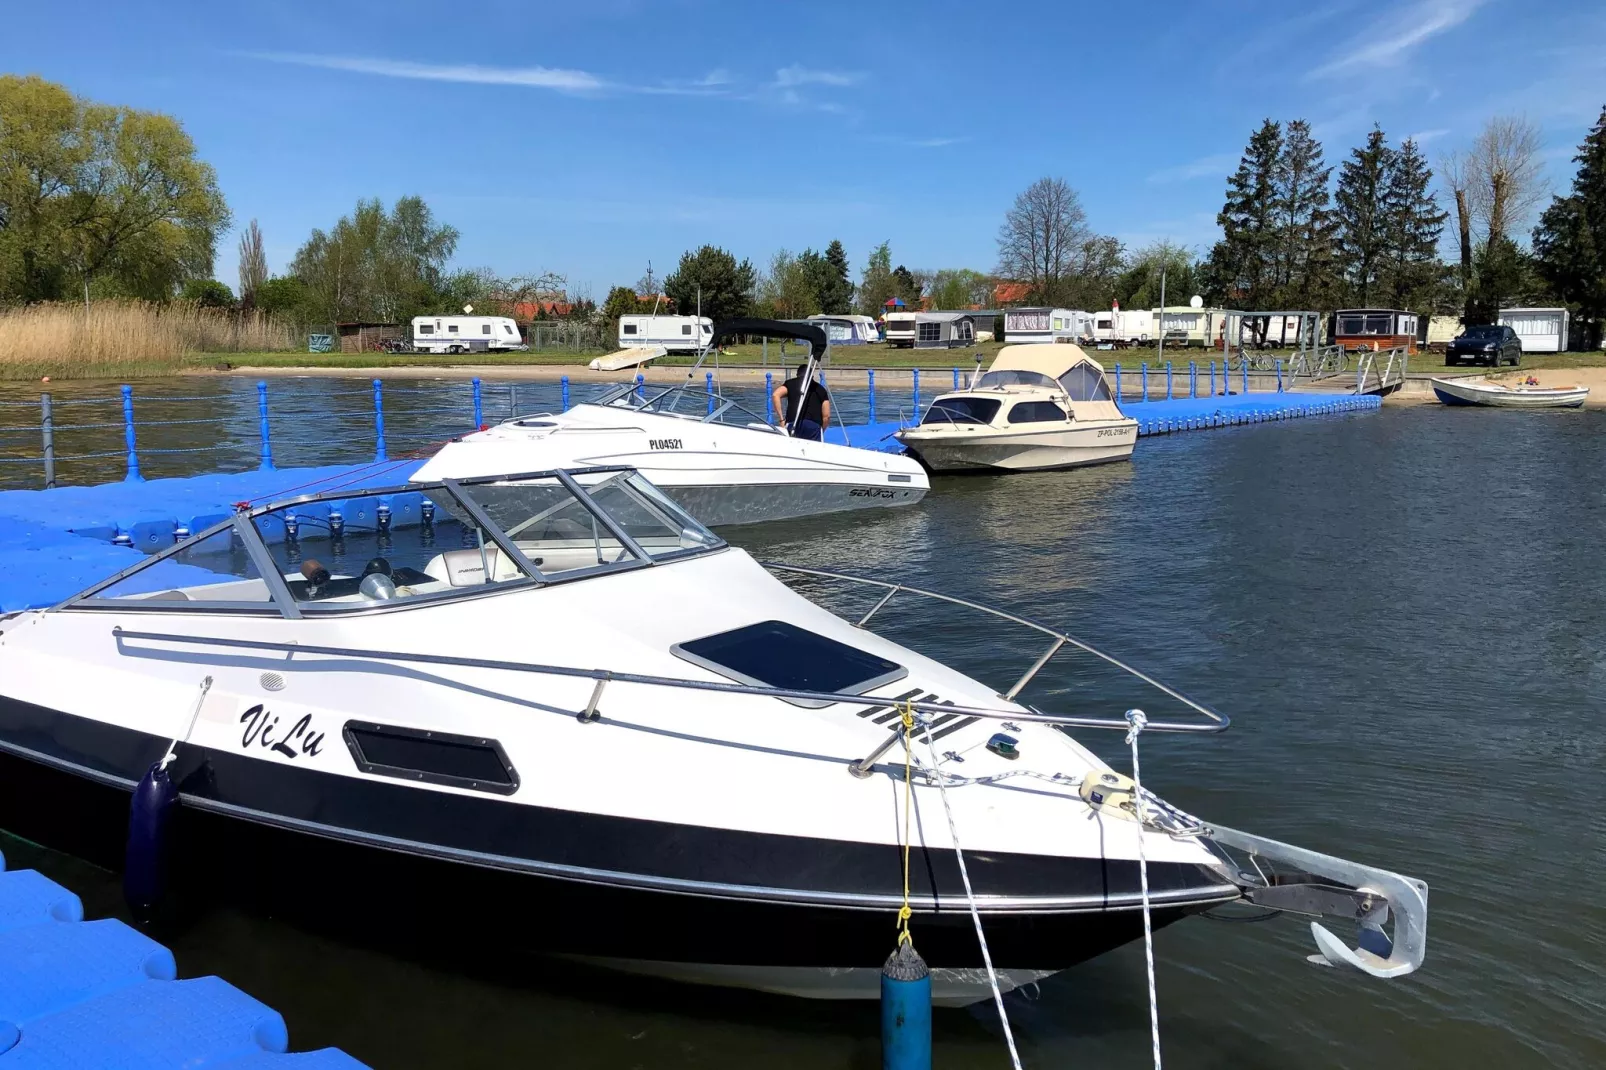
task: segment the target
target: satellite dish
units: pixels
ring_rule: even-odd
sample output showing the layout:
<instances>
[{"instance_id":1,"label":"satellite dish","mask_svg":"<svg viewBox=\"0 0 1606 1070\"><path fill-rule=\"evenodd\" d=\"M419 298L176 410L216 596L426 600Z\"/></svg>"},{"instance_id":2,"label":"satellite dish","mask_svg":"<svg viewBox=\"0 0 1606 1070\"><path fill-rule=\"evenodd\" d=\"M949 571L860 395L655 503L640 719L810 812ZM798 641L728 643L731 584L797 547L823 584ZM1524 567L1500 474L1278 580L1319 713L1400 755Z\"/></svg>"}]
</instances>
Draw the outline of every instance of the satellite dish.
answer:
<instances>
[{"instance_id":1,"label":"satellite dish","mask_svg":"<svg viewBox=\"0 0 1606 1070\"><path fill-rule=\"evenodd\" d=\"M1198 295L1194 295L1190 300L1190 307L1197 309L1201 308L1203 305L1203 301L1202 297Z\"/></svg>"},{"instance_id":2,"label":"satellite dish","mask_svg":"<svg viewBox=\"0 0 1606 1070\"><path fill-rule=\"evenodd\" d=\"M473 311L473 306L470 304L466 304L462 307L465 314L471 314Z\"/></svg>"}]
</instances>

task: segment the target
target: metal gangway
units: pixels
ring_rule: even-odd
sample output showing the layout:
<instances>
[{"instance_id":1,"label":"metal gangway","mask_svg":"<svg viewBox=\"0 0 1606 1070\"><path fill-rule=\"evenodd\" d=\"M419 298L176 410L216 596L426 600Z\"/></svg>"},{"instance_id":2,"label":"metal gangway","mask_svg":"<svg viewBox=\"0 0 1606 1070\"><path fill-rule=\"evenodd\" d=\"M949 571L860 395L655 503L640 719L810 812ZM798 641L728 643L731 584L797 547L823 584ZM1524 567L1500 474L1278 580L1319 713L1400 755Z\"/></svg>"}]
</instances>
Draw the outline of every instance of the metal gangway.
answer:
<instances>
[{"instance_id":1,"label":"metal gangway","mask_svg":"<svg viewBox=\"0 0 1606 1070\"><path fill-rule=\"evenodd\" d=\"M1407 347L1399 346L1384 350L1369 350L1360 354L1356 372L1354 393L1384 395L1394 392L1402 386L1407 372L1409 351Z\"/></svg>"}]
</instances>

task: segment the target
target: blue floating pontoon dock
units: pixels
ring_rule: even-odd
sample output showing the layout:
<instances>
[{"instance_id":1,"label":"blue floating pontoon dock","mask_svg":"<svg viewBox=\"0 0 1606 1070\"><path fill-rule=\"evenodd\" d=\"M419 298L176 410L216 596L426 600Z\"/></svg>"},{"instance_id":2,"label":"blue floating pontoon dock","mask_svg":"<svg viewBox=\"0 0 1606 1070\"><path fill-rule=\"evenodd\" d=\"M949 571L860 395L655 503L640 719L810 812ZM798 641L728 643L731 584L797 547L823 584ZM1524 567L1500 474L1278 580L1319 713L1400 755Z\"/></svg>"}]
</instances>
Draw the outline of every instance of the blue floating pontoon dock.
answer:
<instances>
[{"instance_id":1,"label":"blue floating pontoon dock","mask_svg":"<svg viewBox=\"0 0 1606 1070\"><path fill-rule=\"evenodd\" d=\"M287 1025L278 1013L215 976L178 980L173 953L115 918L84 922L82 903L73 893L33 870L7 871L0 856L0 1066L8 1070L180 1070L361 1070L364 1065L336 1048L289 1055Z\"/></svg>"}]
</instances>

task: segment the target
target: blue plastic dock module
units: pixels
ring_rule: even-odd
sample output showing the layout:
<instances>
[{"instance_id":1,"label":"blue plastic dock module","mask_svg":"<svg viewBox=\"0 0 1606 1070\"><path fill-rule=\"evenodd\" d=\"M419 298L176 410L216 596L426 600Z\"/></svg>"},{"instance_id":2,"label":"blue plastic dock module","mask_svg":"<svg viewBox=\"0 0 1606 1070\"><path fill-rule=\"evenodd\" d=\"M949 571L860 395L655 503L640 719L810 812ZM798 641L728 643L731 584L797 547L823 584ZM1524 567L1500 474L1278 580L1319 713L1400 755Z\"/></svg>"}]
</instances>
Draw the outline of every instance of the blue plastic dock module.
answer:
<instances>
[{"instance_id":1,"label":"blue plastic dock module","mask_svg":"<svg viewBox=\"0 0 1606 1070\"><path fill-rule=\"evenodd\" d=\"M8 1070L206 1070L360 1070L365 1065L335 1048L289 1055L285 1020L270 1008L214 976L178 981L172 952L114 918L84 923L79 898L33 870L7 871L0 856L0 1068Z\"/></svg>"}]
</instances>

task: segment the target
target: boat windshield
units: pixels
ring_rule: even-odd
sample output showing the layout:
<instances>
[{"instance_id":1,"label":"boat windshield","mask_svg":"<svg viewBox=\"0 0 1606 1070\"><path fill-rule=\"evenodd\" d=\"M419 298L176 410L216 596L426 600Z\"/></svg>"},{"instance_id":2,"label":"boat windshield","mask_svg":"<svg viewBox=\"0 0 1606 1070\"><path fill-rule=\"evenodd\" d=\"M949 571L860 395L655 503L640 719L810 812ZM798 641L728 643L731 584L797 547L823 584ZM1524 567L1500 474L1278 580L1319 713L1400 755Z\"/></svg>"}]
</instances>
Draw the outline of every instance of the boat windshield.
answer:
<instances>
[{"instance_id":1,"label":"boat windshield","mask_svg":"<svg viewBox=\"0 0 1606 1070\"><path fill-rule=\"evenodd\" d=\"M687 386L651 387L640 384L621 384L601 392L591 400L591 404L624 408L702 422L778 431L762 416L715 391Z\"/></svg>"},{"instance_id":2,"label":"boat windshield","mask_svg":"<svg viewBox=\"0 0 1606 1070\"><path fill-rule=\"evenodd\" d=\"M948 423L982 425L990 424L1002 404L998 399L961 395L936 399L929 408L922 419L922 424L939 424Z\"/></svg>"},{"instance_id":3,"label":"boat windshield","mask_svg":"<svg viewBox=\"0 0 1606 1070\"><path fill-rule=\"evenodd\" d=\"M398 607L565 581L634 568L719 549L725 544L634 470L612 468L434 483L351 494L318 496L243 513L87 591L65 605L72 607L253 612L292 616Z\"/></svg>"}]
</instances>

